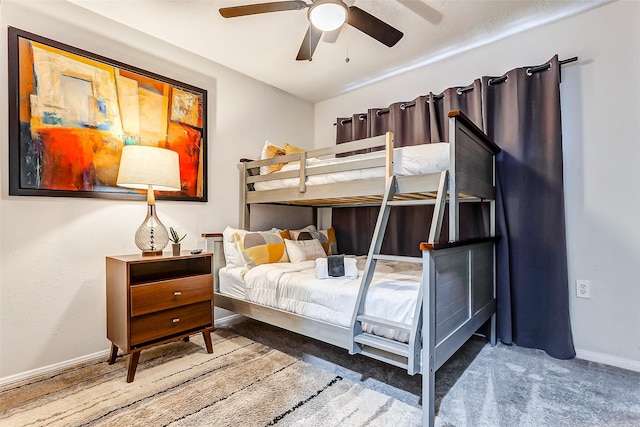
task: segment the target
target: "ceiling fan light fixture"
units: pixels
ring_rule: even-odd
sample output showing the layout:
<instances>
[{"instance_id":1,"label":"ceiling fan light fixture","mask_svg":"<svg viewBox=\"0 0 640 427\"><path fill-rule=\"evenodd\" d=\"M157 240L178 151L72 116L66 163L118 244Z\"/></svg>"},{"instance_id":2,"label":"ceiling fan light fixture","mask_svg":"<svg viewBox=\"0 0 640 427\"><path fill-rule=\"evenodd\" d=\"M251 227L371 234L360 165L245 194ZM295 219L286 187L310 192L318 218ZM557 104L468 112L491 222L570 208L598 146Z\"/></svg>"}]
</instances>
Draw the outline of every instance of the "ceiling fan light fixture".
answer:
<instances>
[{"instance_id":1,"label":"ceiling fan light fixture","mask_svg":"<svg viewBox=\"0 0 640 427\"><path fill-rule=\"evenodd\" d=\"M346 5L341 0L317 0L310 8L308 14L309 20L313 26L322 31L332 31L337 29L347 21L348 9Z\"/></svg>"}]
</instances>

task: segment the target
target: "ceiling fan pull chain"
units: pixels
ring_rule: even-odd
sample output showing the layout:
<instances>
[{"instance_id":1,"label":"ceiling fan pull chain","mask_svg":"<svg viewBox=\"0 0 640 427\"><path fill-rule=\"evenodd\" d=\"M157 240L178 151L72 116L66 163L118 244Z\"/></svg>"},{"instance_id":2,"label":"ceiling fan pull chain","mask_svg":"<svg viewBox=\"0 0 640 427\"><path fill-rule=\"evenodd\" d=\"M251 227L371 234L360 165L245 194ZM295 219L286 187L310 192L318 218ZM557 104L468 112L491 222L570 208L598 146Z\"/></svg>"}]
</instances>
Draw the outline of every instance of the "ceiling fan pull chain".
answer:
<instances>
[{"instance_id":1,"label":"ceiling fan pull chain","mask_svg":"<svg viewBox=\"0 0 640 427\"><path fill-rule=\"evenodd\" d=\"M349 63L350 62L349 53L349 42L347 39L346 48L346 54L345 63Z\"/></svg>"}]
</instances>

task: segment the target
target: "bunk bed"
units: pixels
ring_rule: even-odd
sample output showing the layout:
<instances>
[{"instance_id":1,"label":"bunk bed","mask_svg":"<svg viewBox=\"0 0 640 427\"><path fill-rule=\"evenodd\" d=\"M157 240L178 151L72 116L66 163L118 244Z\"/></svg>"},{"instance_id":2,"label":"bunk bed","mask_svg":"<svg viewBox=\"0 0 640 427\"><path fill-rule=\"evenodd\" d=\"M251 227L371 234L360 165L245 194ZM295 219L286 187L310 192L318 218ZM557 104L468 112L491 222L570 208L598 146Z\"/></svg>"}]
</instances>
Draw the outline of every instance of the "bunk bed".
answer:
<instances>
[{"instance_id":1,"label":"bunk bed","mask_svg":"<svg viewBox=\"0 0 640 427\"><path fill-rule=\"evenodd\" d=\"M495 156L500 149L459 110L449 112L449 141L443 144L423 144L436 151L439 160L417 168L405 167L413 157L404 150L411 147L394 148L392 134L256 161L242 161L240 209L242 227L249 231L251 206L258 204L309 206L313 208L380 205L380 209L368 255L358 278L358 288L349 324L341 325L284 310L280 307L248 301L243 295L220 291L220 271L225 265L222 233L206 234L208 250L213 250L215 258L214 285L215 306L347 349L352 354L360 353L406 369L409 374L421 373L423 377L423 425L433 425L435 418L435 372L452 355L484 324L490 322L490 343L495 344ZM384 263L421 263L410 323L379 317L366 311L367 297L381 275L375 271ZM409 257L381 254L380 250L390 211L394 206L434 205L429 236L420 246L422 257ZM468 202L489 204L490 228L487 237L466 241L459 241L459 205ZM402 332L405 339L398 340L375 333L375 327ZM449 240L444 242L439 241L446 207L449 219ZM280 172L260 174L260 167L285 163ZM348 155L354 152L381 147L385 149L373 154ZM424 152L417 151L416 157L425 157Z\"/></svg>"}]
</instances>

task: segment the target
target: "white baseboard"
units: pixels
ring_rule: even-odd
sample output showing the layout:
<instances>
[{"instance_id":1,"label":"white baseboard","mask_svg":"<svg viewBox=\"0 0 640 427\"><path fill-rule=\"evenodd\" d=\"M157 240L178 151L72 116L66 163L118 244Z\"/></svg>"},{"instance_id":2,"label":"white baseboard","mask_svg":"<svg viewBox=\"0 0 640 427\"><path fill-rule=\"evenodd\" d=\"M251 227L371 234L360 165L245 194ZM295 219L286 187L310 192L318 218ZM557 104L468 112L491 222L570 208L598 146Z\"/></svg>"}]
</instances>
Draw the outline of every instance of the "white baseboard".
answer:
<instances>
[{"instance_id":1,"label":"white baseboard","mask_svg":"<svg viewBox=\"0 0 640 427\"><path fill-rule=\"evenodd\" d=\"M634 371L640 372L640 361L617 357L606 354L585 350L576 349L576 358L599 363Z\"/></svg>"},{"instance_id":2,"label":"white baseboard","mask_svg":"<svg viewBox=\"0 0 640 427\"><path fill-rule=\"evenodd\" d=\"M106 350L98 352L50 365L32 370L9 376L0 378L0 386L37 376L43 374L62 370L75 365L88 361L104 358L105 360L109 356L110 350Z\"/></svg>"}]
</instances>

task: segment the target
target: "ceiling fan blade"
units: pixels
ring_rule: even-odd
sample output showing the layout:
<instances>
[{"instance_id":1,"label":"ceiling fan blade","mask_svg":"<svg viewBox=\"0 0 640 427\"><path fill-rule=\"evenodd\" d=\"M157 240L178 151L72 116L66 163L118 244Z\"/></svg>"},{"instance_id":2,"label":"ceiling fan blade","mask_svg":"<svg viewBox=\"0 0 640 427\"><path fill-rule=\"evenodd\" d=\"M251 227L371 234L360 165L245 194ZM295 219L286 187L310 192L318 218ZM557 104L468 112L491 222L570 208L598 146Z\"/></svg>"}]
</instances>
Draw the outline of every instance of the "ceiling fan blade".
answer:
<instances>
[{"instance_id":1,"label":"ceiling fan blade","mask_svg":"<svg viewBox=\"0 0 640 427\"><path fill-rule=\"evenodd\" d=\"M403 33L390 25L359 8L355 6L349 7L348 24L363 32L368 35L389 47L393 46L403 37Z\"/></svg>"},{"instance_id":2,"label":"ceiling fan blade","mask_svg":"<svg viewBox=\"0 0 640 427\"><path fill-rule=\"evenodd\" d=\"M409 0L398 0L396 1L422 18L434 25L438 25L442 21L443 17L442 13L430 6L424 3L419 1Z\"/></svg>"},{"instance_id":3,"label":"ceiling fan blade","mask_svg":"<svg viewBox=\"0 0 640 427\"><path fill-rule=\"evenodd\" d=\"M297 56L295 60L311 60L314 52L318 44L323 32L310 24Z\"/></svg>"},{"instance_id":4,"label":"ceiling fan blade","mask_svg":"<svg viewBox=\"0 0 640 427\"><path fill-rule=\"evenodd\" d=\"M301 0L290 0L286 1L283 1L246 5L232 7L220 8L219 11L224 18L229 18L257 14L293 10L299 10L307 8L308 4Z\"/></svg>"}]
</instances>

